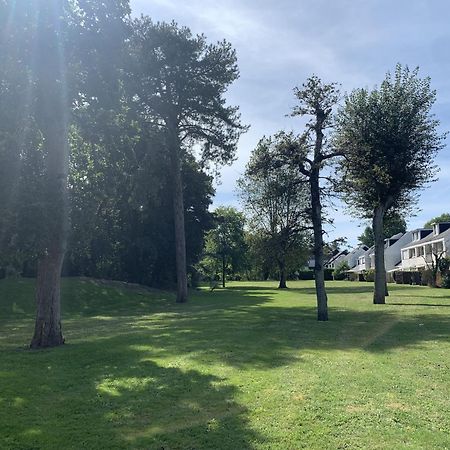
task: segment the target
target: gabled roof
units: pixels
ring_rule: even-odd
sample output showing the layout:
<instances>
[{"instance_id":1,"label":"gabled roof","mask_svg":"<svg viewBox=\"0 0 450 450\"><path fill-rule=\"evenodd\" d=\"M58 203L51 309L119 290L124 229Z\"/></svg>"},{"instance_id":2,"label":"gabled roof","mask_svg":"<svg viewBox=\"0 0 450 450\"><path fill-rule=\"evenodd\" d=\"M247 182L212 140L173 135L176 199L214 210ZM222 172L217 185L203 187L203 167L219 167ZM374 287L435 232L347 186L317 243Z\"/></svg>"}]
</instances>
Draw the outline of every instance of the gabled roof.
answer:
<instances>
[{"instance_id":1,"label":"gabled roof","mask_svg":"<svg viewBox=\"0 0 450 450\"><path fill-rule=\"evenodd\" d=\"M436 241L440 240L447 237L450 237L450 229L447 230L437 235L433 234L431 234L420 240L411 242L410 244L404 247L402 247L402 249L406 249L413 248L417 246Z\"/></svg>"},{"instance_id":2,"label":"gabled roof","mask_svg":"<svg viewBox=\"0 0 450 450\"><path fill-rule=\"evenodd\" d=\"M326 263L327 264L329 264L333 262L339 258L339 257L343 256L347 256L349 252L347 251L349 250L343 250L338 253L330 258Z\"/></svg>"}]
</instances>

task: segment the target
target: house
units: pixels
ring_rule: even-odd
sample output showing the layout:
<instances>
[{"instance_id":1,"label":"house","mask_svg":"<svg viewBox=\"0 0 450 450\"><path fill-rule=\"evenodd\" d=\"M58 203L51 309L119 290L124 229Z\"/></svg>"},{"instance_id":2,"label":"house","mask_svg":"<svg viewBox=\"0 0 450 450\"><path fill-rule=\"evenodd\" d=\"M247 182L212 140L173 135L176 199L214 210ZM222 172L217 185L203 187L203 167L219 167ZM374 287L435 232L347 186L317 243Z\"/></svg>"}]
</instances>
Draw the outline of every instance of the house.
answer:
<instances>
[{"instance_id":1,"label":"house","mask_svg":"<svg viewBox=\"0 0 450 450\"><path fill-rule=\"evenodd\" d=\"M358 258L362 255L368 250L367 246L362 245L357 247L351 251L345 250L337 254L328 261L325 265L325 267L331 269L335 269L341 264L346 261L350 269L355 267L358 263Z\"/></svg>"},{"instance_id":2,"label":"house","mask_svg":"<svg viewBox=\"0 0 450 450\"><path fill-rule=\"evenodd\" d=\"M359 256L357 264L351 271L357 273L361 273L368 270L372 268L372 257L374 254L374 248L373 246L369 248L368 248L363 254Z\"/></svg>"},{"instance_id":3,"label":"house","mask_svg":"<svg viewBox=\"0 0 450 450\"><path fill-rule=\"evenodd\" d=\"M401 269L405 271L413 271L428 268L436 258L436 254L439 256L450 256L450 222L444 223L434 223L432 229L418 229L413 231L413 240L407 245L402 247L401 260Z\"/></svg>"},{"instance_id":4,"label":"house","mask_svg":"<svg viewBox=\"0 0 450 450\"><path fill-rule=\"evenodd\" d=\"M342 251L338 251L334 253L331 257L325 264L325 268L330 269L335 269L344 259L348 254L348 250L344 250Z\"/></svg>"},{"instance_id":5,"label":"house","mask_svg":"<svg viewBox=\"0 0 450 450\"><path fill-rule=\"evenodd\" d=\"M400 265L402 259L401 252L403 247L411 242L413 238L413 232L407 232L405 233L399 233L389 238L385 239L384 244L384 248L385 270L388 272L398 270L398 266ZM357 263L351 272L359 273L375 268L375 247L371 247L359 256Z\"/></svg>"}]
</instances>

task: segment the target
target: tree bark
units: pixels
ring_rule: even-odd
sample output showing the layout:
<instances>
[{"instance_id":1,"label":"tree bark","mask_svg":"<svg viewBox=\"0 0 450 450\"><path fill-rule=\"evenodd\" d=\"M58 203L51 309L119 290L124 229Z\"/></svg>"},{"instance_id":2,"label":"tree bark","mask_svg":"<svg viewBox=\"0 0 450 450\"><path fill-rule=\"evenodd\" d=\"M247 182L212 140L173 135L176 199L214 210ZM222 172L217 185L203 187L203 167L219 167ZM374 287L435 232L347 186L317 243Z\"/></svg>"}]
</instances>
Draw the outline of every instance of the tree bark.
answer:
<instances>
[{"instance_id":1,"label":"tree bark","mask_svg":"<svg viewBox=\"0 0 450 450\"><path fill-rule=\"evenodd\" d=\"M60 281L62 266L65 254L69 224L69 213L67 193L68 164L69 160L68 126L69 122L69 104L66 96L65 71L61 54L61 43L55 24L62 16L62 5L54 0L43 5L39 17L37 44L38 62L36 66L36 86L37 96L36 119L42 134L46 153L46 168L45 229L43 239L44 248L38 263L38 271L36 287L36 316L34 333L30 346L34 349L58 346L64 343L61 326Z\"/></svg>"},{"instance_id":2,"label":"tree bark","mask_svg":"<svg viewBox=\"0 0 450 450\"><path fill-rule=\"evenodd\" d=\"M225 288L226 286L226 259L225 255L222 255L222 287Z\"/></svg>"},{"instance_id":3,"label":"tree bark","mask_svg":"<svg viewBox=\"0 0 450 450\"><path fill-rule=\"evenodd\" d=\"M34 335L32 339L30 347L33 349L58 346L64 343L61 324L60 291L60 278L62 266L64 258L64 252L57 244L39 261L38 266L36 297L37 310L36 317Z\"/></svg>"},{"instance_id":4,"label":"tree bark","mask_svg":"<svg viewBox=\"0 0 450 450\"><path fill-rule=\"evenodd\" d=\"M172 173L173 191L174 224L175 236L176 267L177 277L177 292L176 303L182 303L187 302L188 298L187 275L186 250L185 231L184 202L181 164L180 145L178 135L172 126L169 131L171 162Z\"/></svg>"},{"instance_id":5,"label":"tree bark","mask_svg":"<svg viewBox=\"0 0 450 450\"><path fill-rule=\"evenodd\" d=\"M279 284L278 288L281 289L287 289L286 274L286 266L285 261L281 260L280 262L279 260Z\"/></svg>"},{"instance_id":6,"label":"tree bark","mask_svg":"<svg viewBox=\"0 0 450 450\"><path fill-rule=\"evenodd\" d=\"M311 208L312 206L311 217L313 226L314 242L314 250L315 266L314 271L317 302L317 319L320 321L327 321L328 317L327 294L326 295L324 272L323 236L322 219L322 208L320 196L319 173L319 169L316 167L311 170L310 180L311 200Z\"/></svg>"},{"instance_id":7,"label":"tree bark","mask_svg":"<svg viewBox=\"0 0 450 450\"><path fill-rule=\"evenodd\" d=\"M383 206L379 206L375 208L372 222L375 245L375 281L373 301L374 304L385 304L385 298L387 290L387 285L384 256L384 245L383 222L385 210Z\"/></svg>"}]
</instances>

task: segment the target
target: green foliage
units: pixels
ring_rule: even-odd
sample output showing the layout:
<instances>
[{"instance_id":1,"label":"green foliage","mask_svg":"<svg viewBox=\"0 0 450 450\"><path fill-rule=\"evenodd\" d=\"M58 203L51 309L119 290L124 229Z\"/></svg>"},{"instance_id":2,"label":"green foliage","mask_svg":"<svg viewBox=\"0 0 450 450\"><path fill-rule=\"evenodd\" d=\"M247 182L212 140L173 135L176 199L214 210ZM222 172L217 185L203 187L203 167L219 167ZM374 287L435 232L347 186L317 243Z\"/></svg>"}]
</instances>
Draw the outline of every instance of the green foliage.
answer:
<instances>
[{"instance_id":1,"label":"green foliage","mask_svg":"<svg viewBox=\"0 0 450 450\"><path fill-rule=\"evenodd\" d=\"M450 267L450 257L443 257L439 259L438 264L439 271L440 271L442 275L446 275L449 271Z\"/></svg>"},{"instance_id":2,"label":"green foliage","mask_svg":"<svg viewBox=\"0 0 450 450\"><path fill-rule=\"evenodd\" d=\"M333 275L334 280L344 280L346 277L347 271L351 270L350 269L348 262L344 260L340 263L338 265L334 270Z\"/></svg>"},{"instance_id":3,"label":"green foliage","mask_svg":"<svg viewBox=\"0 0 450 450\"><path fill-rule=\"evenodd\" d=\"M247 128L241 124L237 107L227 106L224 95L227 89L239 76L235 52L227 41L223 41L213 45L207 43L205 36L201 35L193 36L188 27L180 27L175 23L155 23L148 17L142 17L131 22L133 32L130 44L130 61L128 69L128 93L135 107L147 123L153 123L163 130L166 135L165 145L169 147L175 138L184 151L192 150L194 144L201 149L201 158L204 163L222 164L232 162L239 136Z\"/></svg>"},{"instance_id":4,"label":"green foliage","mask_svg":"<svg viewBox=\"0 0 450 450\"><path fill-rule=\"evenodd\" d=\"M430 88L430 78L419 78L418 69L411 71L398 65L393 76L389 73L379 87L369 91L365 89L357 89L348 96L338 115L336 145L345 155L340 164L344 176L339 188L345 193L346 202L362 216L370 218L375 208L381 206L386 210L393 209L403 212L415 199L415 193L434 178L435 171L434 156L443 146L444 137L438 130L439 122L433 117L431 110L436 98L435 92Z\"/></svg>"},{"instance_id":5,"label":"green foliage","mask_svg":"<svg viewBox=\"0 0 450 450\"><path fill-rule=\"evenodd\" d=\"M432 228L433 224L436 223L450 222L450 213L444 213L440 215L431 219L424 224L424 228Z\"/></svg>"},{"instance_id":6,"label":"green foliage","mask_svg":"<svg viewBox=\"0 0 450 450\"><path fill-rule=\"evenodd\" d=\"M375 277L375 270L373 269L367 269L369 270L365 270L362 272L364 280L368 282L373 282Z\"/></svg>"},{"instance_id":7,"label":"green foliage","mask_svg":"<svg viewBox=\"0 0 450 450\"><path fill-rule=\"evenodd\" d=\"M442 277L441 287L445 289L450 289L450 276L448 273Z\"/></svg>"},{"instance_id":8,"label":"green foliage","mask_svg":"<svg viewBox=\"0 0 450 450\"><path fill-rule=\"evenodd\" d=\"M299 280L313 280L314 278L314 271L310 270L302 270L297 272L297 276Z\"/></svg>"},{"instance_id":9,"label":"green foliage","mask_svg":"<svg viewBox=\"0 0 450 450\"><path fill-rule=\"evenodd\" d=\"M254 237L252 241L253 247L251 254L259 261L254 261L264 274L263 279L267 278L269 272L284 271L285 275L303 265L308 255L310 236L308 189L306 182L297 165L285 164L281 167L277 167L280 154L284 153L295 140L294 135L280 132L271 137L265 137L260 140L257 146L253 151L243 177L238 180L239 194Z\"/></svg>"},{"instance_id":10,"label":"green foliage","mask_svg":"<svg viewBox=\"0 0 450 450\"><path fill-rule=\"evenodd\" d=\"M205 277L216 279L220 273L224 283L228 274L233 276L246 267L247 260L246 257L247 246L244 233L245 219L242 213L231 207L217 207L214 212L214 227L207 233L205 242L204 257L200 264L201 269Z\"/></svg>"},{"instance_id":11,"label":"green foliage","mask_svg":"<svg viewBox=\"0 0 450 450\"><path fill-rule=\"evenodd\" d=\"M385 214L383 226L383 232L384 238L389 238L394 235L400 233L404 234L407 229L407 225L405 219L400 216L396 211L391 210ZM372 227L367 226L362 234L358 238L359 242L364 245L370 248L374 245L374 239Z\"/></svg>"}]
</instances>

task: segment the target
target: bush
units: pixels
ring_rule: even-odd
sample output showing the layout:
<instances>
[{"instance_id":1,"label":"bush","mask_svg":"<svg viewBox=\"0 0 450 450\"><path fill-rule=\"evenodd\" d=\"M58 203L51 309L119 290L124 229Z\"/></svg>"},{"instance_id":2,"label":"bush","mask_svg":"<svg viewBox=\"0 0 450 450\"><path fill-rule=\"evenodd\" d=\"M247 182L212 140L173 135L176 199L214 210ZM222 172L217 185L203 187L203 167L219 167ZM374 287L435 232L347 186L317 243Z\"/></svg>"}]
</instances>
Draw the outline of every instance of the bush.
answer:
<instances>
[{"instance_id":1,"label":"bush","mask_svg":"<svg viewBox=\"0 0 450 450\"><path fill-rule=\"evenodd\" d=\"M368 282L373 282L375 278L375 270L373 269L369 269L365 271L363 271L363 276L365 281Z\"/></svg>"},{"instance_id":2,"label":"bush","mask_svg":"<svg viewBox=\"0 0 450 450\"><path fill-rule=\"evenodd\" d=\"M314 278L314 272L311 270L304 270L298 272L298 279L301 280L313 280Z\"/></svg>"},{"instance_id":3,"label":"bush","mask_svg":"<svg viewBox=\"0 0 450 450\"><path fill-rule=\"evenodd\" d=\"M450 274L447 274L442 280L441 287L445 289L450 289Z\"/></svg>"},{"instance_id":4,"label":"bush","mask_svg":"<svg viewBox=\"0 0 450 450\"><path fill-rule=\"evenodd\" d=\"M439 270L441 273L444 276L448 274L450 267L450 258L446 257L439 260Z\"/></svg>"},{"instance_id":5,"label":"bush","mask_svg":"<svg viewBox=\"0 0 450 450\"><path fill-rule=\"evenodd\" d=\"M427 269L421 272L421 284L427 286L432 287L433 285L433 275L431 270Z\"/></svg>"},{"instance_id":6,"label":"bush","mask_svg":"<svg viewBox=\"0 0 450 450\"><path fill-rule=\"evenodd\" d=\"M351 269L350 268L347 261L343 261L336 267L333 273L333 276L334 280L342 280L346 279L347 275L347 271Z\"/></svg>"},{"instance_id":7,"label":"bush","mask_svg":"<svg viewBox=\"0 0 450 450\"><path fill-rule=\"evenodd\" d=\"M333 269L324 269L324 277L325 281L332 281L333 279Z\"/></svg>"}]
</instances>

